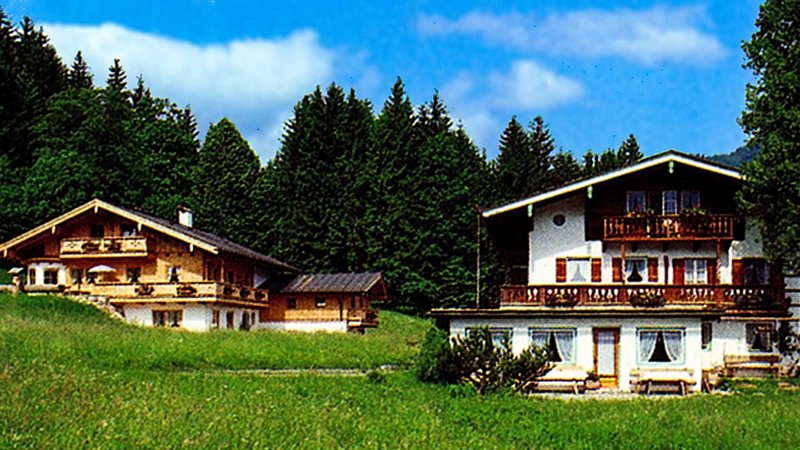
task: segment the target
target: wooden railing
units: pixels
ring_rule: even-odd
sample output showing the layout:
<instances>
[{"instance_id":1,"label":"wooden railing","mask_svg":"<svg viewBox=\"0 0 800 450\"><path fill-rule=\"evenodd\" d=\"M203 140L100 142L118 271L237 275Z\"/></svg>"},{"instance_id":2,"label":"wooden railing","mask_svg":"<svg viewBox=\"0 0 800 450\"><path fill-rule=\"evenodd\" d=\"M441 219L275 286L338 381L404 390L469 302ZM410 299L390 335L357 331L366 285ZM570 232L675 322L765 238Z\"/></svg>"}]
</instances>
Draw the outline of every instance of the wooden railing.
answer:
<instances>
[{"instance_id":1,"label":"wooden railing","mask_svg":"<svg viewBox=\"0 0 800 450\"><path fill-rule=\"evenodd\" d=\"M696 214L683 214L679 215L605 216L603 226L603 240L614 240L618 241L631 240L682 240L705 239L733 239L734 215Z\"/></svg>"},{"instance_id":2,"label":"wooden railing","mask_svg":"<svg viewBox=\"0 0 800 450\"><path fill-rule=\"evenodd\" d=\"M61 240L60 252L62 257L101 257L118 256L122 257L141 256L147 256L148 249L146 237L136 236L128 236L124 237L88 238L66 238Z\"/></svg>"},{"instance_id":3,"label":"wooden railing","mask_svg":"<svg viewBox=\"0 0 800 450\"><path fill-rule=\"evenodd\" d=\"M355 310L350 310L348 314L348 326L353 327L377 327L379 323L378 315L378 311L370 309L359 309Z\"/></svg>"},{"instance_id":4,"label":"wooden railing","mask_svg":"<svg viewBox=\"0 0 800 450\"><path fill-rule=\"evenodd\" d=\"M85 284L81 287L81 292L87 292L93 295L104 296L112 299L140 299L144 301L151 299L211 298L226 300L232 300L268 304L268 291L263 289L257 289L240 285L209 281L198 282L175 283L169 282L141 283L107 283Z\"/></svg>"},{"instance_id":5,"label":"wooden railing","mask_svg":"<svg viewBox=\"0 0 800 450\"><path fill-rule=\"evenodd\" d=\"M744 286L738 285L620 285L575 285L564 284L560 285L512 286L501 286L500 306L554 306L621 305L644 307L658 307L666 305L697 305L731 309L777 309L786 308L783 286L777 285Z\"/></svg>"}]
</instances>

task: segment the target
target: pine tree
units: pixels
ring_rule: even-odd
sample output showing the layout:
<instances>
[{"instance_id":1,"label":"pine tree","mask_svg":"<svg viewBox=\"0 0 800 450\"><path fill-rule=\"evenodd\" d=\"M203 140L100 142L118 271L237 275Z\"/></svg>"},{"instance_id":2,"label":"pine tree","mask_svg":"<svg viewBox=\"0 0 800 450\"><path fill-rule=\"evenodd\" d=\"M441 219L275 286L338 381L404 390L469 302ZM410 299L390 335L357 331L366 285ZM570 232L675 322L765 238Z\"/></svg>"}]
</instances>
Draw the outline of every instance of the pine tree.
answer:
<instances>
[{"instance_id":1,"label":"pine tree","mask_svg":"<svg viewBox=\"0 0 800 450\"><path fill-rule=\"evenodd\" d=\"M623 142L620 146L617 152L617 159L620 167L623 167L631 165L639 161L643 156L638 143L634 135L631 133Z\"/></svg>"},{"instance_id":2,"label":"pine tree","mask_svg":"<svg viewBox=\"0 0 800 450\"><path fill-rule=\"evenodd\" d=\"M230 120L225 118L210 126L199 154L199 160L193 172L193 189L191 197L191 205L195 212L195 226L207 231L225 236L235 241L248 244L254 240L253 217L254 205L252 194L260 169L258 157Z\"/></svg>"},{"instance_id":3,"label":"pine tree","mask_svg":"<svg viewBox=\"0 0 800 450\"><path fill-rule=\"evenodd\" d=\"M530 163L530 137L514 115L501 135L499 151L496 161L496 169L498 184L498 200L507 201L523 197L528 194L528 179Z\"/></svg>"},{"instance_id":4,"label":"pine tree","mask_svg":"<svg viewBox=\"0 0 800 450\"><path fill-rule=\"evenodd\" d=\"M93 88L93 78L88 66L83 57L81 51L77 51L74 61L67 73L67 80L69 87L76 88Z\"/></svg>"},{"instance_id":5,"label":"pine tree","mask_svg":"<svg viewBox=\"0 0 800 450\"><path fill-rule=\"evenodd\" d=\"M548 177L550 182L553 187L561 186L578 179L582 176L583 169L570 152L559 151L552 159L552 168Z\"/></svg>"},{"instance_id":6,"label":"pine tree","mask_svg":"<svg viewBox=\"0 0 800 450\"><path fill-rule=\"evenodd\" d=\"M528 193L531 194L544 190L548 187L547 174L551 164L551 155L555 148L554 141L545 125L542 117L537 115L529 125L531 164L528 177Z\"/></svg>"},{"instance_id":7,"label":"pine tree","mask_svg":"<svg viewBox=\"0 0 800 450\"><path fill-rule=\"evenodd\" d=\"M739 197L741 207L753 218L761 230L763 243L767 257L790 273L800 271L800 202L797 194L800 190L800 129L797 125L800 121L800 28L800 0L788 0L784 1L766 0L760 8L755 24L757 28L750 40L742 44L747 60L743 67L751 70L756 80L755 84L747 83L745 107L739 122L749 137L748 146L762 150L753 162L743 167L747 180Z\"/></svg>"}]
</instances>

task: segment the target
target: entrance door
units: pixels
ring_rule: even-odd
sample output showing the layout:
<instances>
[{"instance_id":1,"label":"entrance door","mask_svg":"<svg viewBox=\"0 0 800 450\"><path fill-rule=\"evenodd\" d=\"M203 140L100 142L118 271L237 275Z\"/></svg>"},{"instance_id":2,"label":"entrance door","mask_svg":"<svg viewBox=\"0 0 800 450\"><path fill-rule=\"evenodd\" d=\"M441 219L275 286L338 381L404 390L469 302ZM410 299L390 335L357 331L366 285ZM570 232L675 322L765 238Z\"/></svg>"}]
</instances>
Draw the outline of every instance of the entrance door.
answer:
<instances>
[{"instance_id":1,"label":"entrance door","mask_svg":"<svg viewBox=\"0 0 800 450\"><path fill-rule=\"evenodd\" d=\"M619 328L596 328L593 330L594 350L594 369L600 379L601 387L618 387L618 360Z\"/></svg>"}]
</instances>

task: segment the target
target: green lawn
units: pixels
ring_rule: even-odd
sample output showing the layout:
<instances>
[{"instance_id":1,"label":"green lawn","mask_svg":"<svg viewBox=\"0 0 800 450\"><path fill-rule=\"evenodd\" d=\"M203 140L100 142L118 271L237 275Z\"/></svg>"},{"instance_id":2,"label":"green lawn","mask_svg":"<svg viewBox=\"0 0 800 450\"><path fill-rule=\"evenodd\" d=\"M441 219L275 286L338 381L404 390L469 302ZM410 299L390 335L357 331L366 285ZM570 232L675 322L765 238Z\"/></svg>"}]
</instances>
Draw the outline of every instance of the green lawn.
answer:
<instances>
[{"instance_id":1,"label":"green lawn","mask_svg":"<svg viewBox=\"0 0 800 450\"><path fill-rule=\"evenodd\" d=\"M774 381L740 385L735 395L600 401L563 400L495 395L483 399L459 389L419 384L408 370L387 374L381 383L367 377L321 376L269 376L227 373L217 368L312 367L370 367L389 362L408 363L422 334L429 325L427 321L384 312L380 331L365 335L309 335L229 332L198 334L142 329L111 322L91 309L59 299L0 297L0 447L53 448L233 448L616 448L796 448L800 438L799 391L777 389Z\"/></svg>"}]
</instances>

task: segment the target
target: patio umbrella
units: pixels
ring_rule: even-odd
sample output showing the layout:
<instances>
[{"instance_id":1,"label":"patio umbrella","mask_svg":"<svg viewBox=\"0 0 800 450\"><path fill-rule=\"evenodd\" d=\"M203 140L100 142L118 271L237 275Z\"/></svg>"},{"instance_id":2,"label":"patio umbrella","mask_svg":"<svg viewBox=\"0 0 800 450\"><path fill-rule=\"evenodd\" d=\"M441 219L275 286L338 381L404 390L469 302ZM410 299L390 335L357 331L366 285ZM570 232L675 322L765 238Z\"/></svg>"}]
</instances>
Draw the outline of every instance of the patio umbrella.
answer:
<instances>
[{"instance_id":1,"label":"patio umbrella","mask_svg":"<svg viewBox=\"0 0 800 450\"><path fill-rule=\"evenodd\" d=\"M87 270L88 273L112 273L116 272L116 269L107 265L97 265Z\"/></svg>"}]
</instances>

